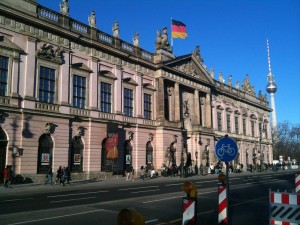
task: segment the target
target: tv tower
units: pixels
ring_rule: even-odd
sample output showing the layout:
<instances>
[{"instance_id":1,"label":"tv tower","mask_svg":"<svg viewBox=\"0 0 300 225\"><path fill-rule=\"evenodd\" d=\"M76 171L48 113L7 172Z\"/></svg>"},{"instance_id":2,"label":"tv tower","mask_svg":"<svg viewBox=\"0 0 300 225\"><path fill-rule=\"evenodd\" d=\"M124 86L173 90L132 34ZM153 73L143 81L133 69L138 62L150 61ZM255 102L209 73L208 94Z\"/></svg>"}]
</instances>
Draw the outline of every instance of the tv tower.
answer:
<instances>
[{"instance_id":1,"label":"tv tower","mask_svg":"<svg viewBox=\"0 0 300 225\"><path fill-rule=\"evenodd\" d=\"M275 83L274 77L272 73L270 59L270 53L269 42L267 38L267 43L268 61L268 70L269 68L268 77L268 83L266 87L266 91L270 94L270 98L272 111L272 128L274 132L277 128L276 110L275 105L275 94L277 90L277 86Z\"/></svg>"}]
</instances>

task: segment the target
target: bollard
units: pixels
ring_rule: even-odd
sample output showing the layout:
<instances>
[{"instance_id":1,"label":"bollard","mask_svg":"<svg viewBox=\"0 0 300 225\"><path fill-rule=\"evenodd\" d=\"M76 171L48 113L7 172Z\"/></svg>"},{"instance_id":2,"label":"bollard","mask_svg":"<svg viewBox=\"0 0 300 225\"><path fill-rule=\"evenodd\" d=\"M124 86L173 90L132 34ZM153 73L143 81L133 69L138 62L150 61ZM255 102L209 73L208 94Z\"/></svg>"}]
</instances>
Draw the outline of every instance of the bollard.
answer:
<instances>
[{"instance_id":1,"label":"bollard","mask_svg":"<svg viewBox=\"0 0 300 225\"><path fill-rule=\"evenodd\" d=\"M223 173L218 176L218 180L222 183L219 185L218 186L218 224L221 225L229 224L228 221L228 209L227 211L228 203L227 197L228 195L228 190L226 184L227 177Z\"/></svg>"},{"instance_id":2,"label":"bollard","mask_svg":"<svg viewBox=\"0 0 300 225\"><path fill-rule=\"evenodd\" d=\"M300 174L295 174L295 192L296 194L300 194Z\"/></svg>"},{"instance_id":3,"label":"bollard","mask_svg":"<svg viewBox=\"0 0 300 225\"><path fill-rule=\"evenodd\" d=\"M130 209L124 208L126 209L123 209L119 212L117 220L118 225L145 225L145 221L143 216L138 212L134 209Z\"/></svg>"},{"instance_id":4,"label":"bollard","mask_svg":"<svg viewBox=\"0 0 300 225\"><path fill-rule=\"evenodd\" d=\"M183 198L182 211L183 214L182 219L182 225L196 225L197 215L197 189L195 184L191 182L188 181L184 183L183 188L184 191L187 195L188 196Z\"/></svg>"}]
</instances>

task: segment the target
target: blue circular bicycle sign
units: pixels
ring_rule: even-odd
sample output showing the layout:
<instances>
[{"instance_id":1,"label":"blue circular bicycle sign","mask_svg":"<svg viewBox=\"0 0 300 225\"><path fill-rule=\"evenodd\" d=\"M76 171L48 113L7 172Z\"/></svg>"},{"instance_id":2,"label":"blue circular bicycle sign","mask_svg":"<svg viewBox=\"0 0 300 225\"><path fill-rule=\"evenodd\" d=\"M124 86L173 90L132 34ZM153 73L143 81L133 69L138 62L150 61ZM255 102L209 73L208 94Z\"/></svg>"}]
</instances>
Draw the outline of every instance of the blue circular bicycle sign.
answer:
<instances>
[{"instance_id":1,"label":"blue circular bicycle sign","mask_svg":"<svg viewBox=\"0 0 300 225\"><path fill-rule=\"evenodd\" d=\"M220 161L227 162L229 162L235 159L238 153L238 148L236 142L232 139L228 137L223 137L225 138L222 138L217 142L215 150L216 155Z\"/></svg>"}]
</instances>

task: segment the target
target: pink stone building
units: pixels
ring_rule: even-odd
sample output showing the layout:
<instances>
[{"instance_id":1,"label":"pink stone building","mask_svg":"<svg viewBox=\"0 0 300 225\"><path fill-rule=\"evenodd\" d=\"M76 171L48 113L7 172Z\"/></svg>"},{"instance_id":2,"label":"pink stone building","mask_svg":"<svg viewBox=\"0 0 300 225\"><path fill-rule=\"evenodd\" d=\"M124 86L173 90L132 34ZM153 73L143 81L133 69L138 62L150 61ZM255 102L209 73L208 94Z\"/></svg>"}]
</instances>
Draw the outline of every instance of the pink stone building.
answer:
<instances>
[{"instance_id":1,"label":"pink stone building","mask_svg":"<svg viewBox=\"0 0 300 225\"><path fill-rule=\"evenodd\" d=\"M167 37L157 36L155 53L146 51L140 47L136 36L133 45L119 38L118 24L114 24L112 36L96 28L95 11L89 18L88 25L68 16L69 5L61 3L60 13L39 5L35 0L1 0L0 5L0 114L0 176L6 165L12 165L15 173L37 182L42 180L50 165L55 170L60 166L69 166L75 179L101 178L115 174L123 174L131 164L137 172L142 165L160 170L163 164L168 165L186 163L188 154L191 156L191 167L194 171L194 166L216 164L215 148L216 140L227 134L236 140L240 152L232 164L254 165L272 162L273 157L270 127L270 110L266 96L261 94L256 95L247 75L241 86L232 84L230 76L226 84L221 73L218 80L214 78L214 71L208 71L201 58L199 46L190 54L177 57L173 56Z\"/></svg>"}]
</instances>

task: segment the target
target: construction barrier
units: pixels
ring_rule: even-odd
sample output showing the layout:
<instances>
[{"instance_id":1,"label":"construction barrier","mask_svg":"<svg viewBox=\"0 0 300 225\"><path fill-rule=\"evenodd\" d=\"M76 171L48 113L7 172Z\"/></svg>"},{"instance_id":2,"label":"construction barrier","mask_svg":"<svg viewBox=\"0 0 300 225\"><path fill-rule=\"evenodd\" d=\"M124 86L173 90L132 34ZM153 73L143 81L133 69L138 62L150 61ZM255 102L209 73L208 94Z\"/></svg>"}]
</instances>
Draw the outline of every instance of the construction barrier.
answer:
<instances>
[{"instance_id":1,"label":"construction barrier","mask_svg":"<svg viewBox=\"0 0 300 225\"><path fill-rule=\"evenodd\" d=\"M300 194L300 174L295 174L295 190L296 194Z\"/></svg>"},{"instance_id":2,"label":"construction barrier","mask_svg":"<svg viewBox=\"0 0 300 225\"><path fill-rule=\"evenodd\" d=\"M226 185L218 185L218 195L219 199L218 210L218 224L228 224L227 207L227 202L228 204L227 197L227 190Z\"/></svg>"},{"instance_id":3,"label":"construction barrier","mask_svg":"<svg viewBox=\"0 0 300 225\"><path fill-rule=\"evenodd\" d=\"M182 207L182 225L196 225L197 217L197 189L195 184L191 182L188 181L183 184L183 190L187 195L188 196L183 198Z\"/></svg>"},{"instance_id":4,"label":"construction barrier","mask_svg":"<svg viewBox=\"0 0 300 225\"><path fill-rule=\"evenodd\" d=\"M277 192L272 192L270 189L269 193L270 213L270 224L294 225L300 225L300 209L299 211L300 203L300 195L295 193Z\"/></svg>"}]
</instances>

